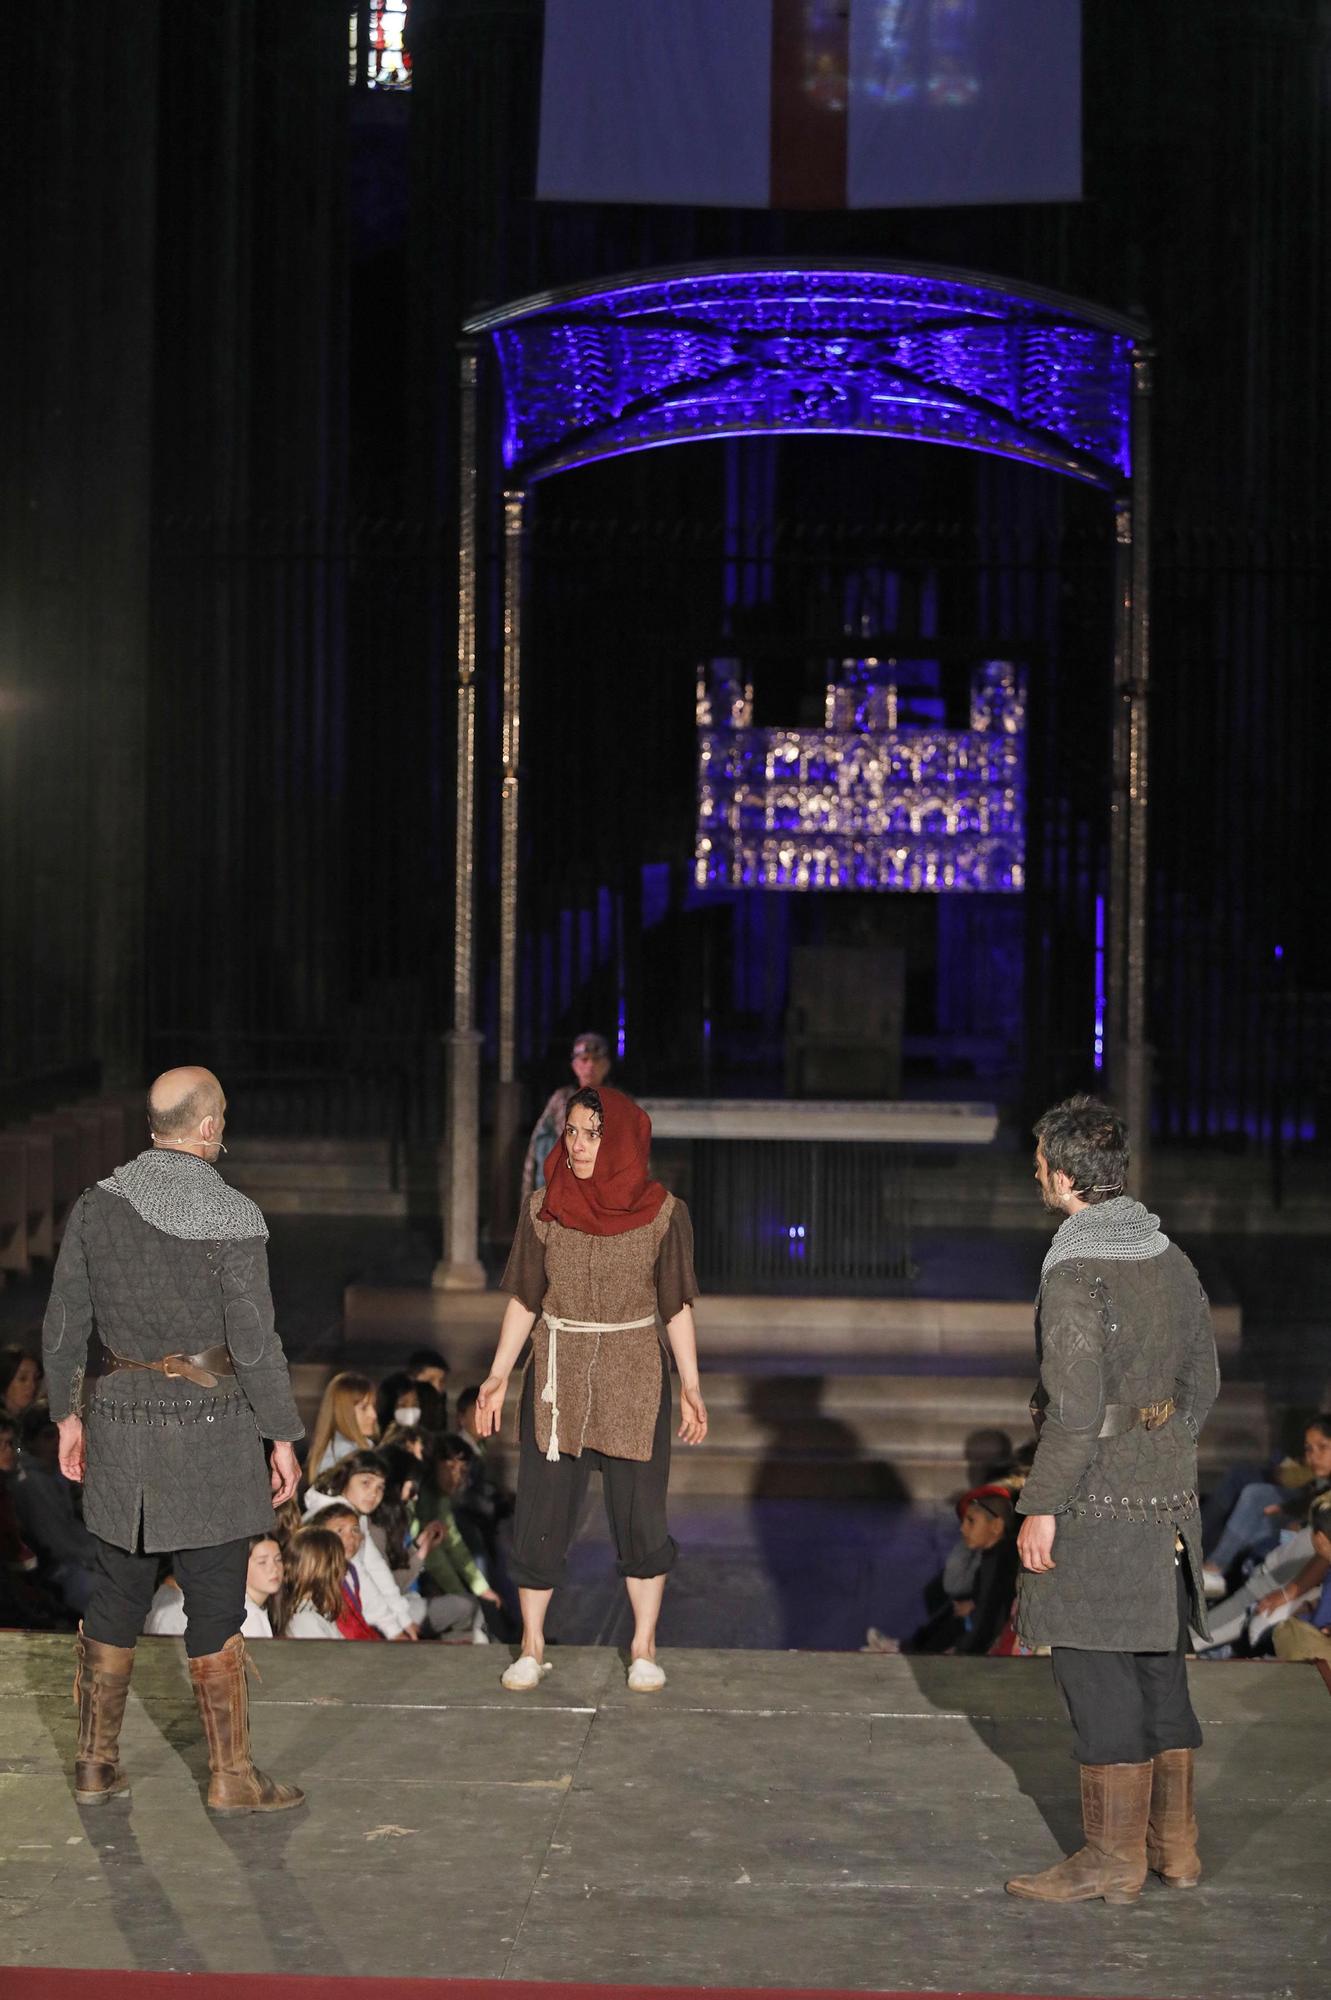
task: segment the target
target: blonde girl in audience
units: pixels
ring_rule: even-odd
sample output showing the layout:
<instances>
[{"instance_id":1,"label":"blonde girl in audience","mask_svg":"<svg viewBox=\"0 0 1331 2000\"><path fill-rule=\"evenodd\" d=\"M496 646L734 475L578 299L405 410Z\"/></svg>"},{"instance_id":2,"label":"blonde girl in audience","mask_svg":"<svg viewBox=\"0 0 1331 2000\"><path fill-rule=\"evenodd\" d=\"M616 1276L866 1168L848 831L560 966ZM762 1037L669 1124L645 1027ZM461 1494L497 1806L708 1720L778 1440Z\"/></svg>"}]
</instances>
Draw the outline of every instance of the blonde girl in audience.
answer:
<instances>
[{"instance_id":1,"label":"blonde girl in audience","mask_svg":"<svg viewBox=\"0 0 1331 2000\"><path fill-rule=\"evenodd\" d=\"M344 1372L334 1376L327 1385L316 1420L306 1460L308 1476L313 1479L351 1453L370 1449L378 1434L374 1386L365 1374Z\"/></svg>"},{"instance_id":2,"label":"blonde girl in audience","mask_svg":"<svg viewBox=\"0 0 1331 2000\"><path fill-rule=\"evenodd\" d=\"M241 1632L246 1639L271 1639L274 1635L274 1623L280 1615L280 1600L284 1577L281 1546L273 1534L260 1534L251 1538L245 1590L245 1614ZM184 1634L187 1623L182 1593L173 1576L167 1576L155 1594L143 1629L145 1634L156 1636L179 1636Z\"/></svg>"},{"instance_id":3,"label":"blonde girl in audience","mask_svg":"<svg viewBox=\"0 0 1331 2000\"><path fill-rule=\"evenodd\" d=\"M343 1586L348 1562L341 1540L329 1530L308 1526L297 1530L288 1543L285 1559L285 1605L277 1635L285 1638L342 1639L337 1623L343 1604Z\"/></svg>"}]
</instances>

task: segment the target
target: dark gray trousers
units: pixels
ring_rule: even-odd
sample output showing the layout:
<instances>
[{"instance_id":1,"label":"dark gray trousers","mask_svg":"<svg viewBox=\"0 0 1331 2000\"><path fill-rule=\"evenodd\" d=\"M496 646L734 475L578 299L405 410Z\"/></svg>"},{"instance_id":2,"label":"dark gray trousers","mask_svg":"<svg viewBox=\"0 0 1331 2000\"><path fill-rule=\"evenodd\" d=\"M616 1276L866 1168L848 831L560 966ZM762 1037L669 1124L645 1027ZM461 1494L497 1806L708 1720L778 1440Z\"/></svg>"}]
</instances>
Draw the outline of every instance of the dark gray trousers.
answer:
<instances>
[{"instance_id":1,"label":"dark gray trousers","mask_svg":"<svg viewBox=\"0 0 1331 2000\"><path fill-rule=\"evenodd\" d=\"M245 1588L251 1538L247 1536L212 1547L178 1551L172 1558L172 1571L182 1591L187 1622L185 1645L188 1658L202 1658L220 1651L230 1637L241 1630L245 1614ZM123 1648L132 1648L141 1632L154 1594L161 1556L128 1551L98 1539L98 1576L82 1623L86 1638Z\"/></svg>"},{"instance_id":2,"label":"dark gray trousers","mask_svg":"<svg viewBox=\"0 0 1331 2000\"><path fill-rule=\"evenodd\" d=\"M618 1575L628 1578L650 1578L666 1574L674 1564L678 1550L668 1531L666 1501L671 1450L672 1402L665 1359L661 1356L662 1384L651 1459L643 1463L584 1449L577 1457L562 1453L557 1463L548 1461L536 1442L534 1408L534 1369L527 1370L520 1407L520 1451L516 1506L509 1574L519 1588L553 1589L565 1580L567 1552L577 1531L591 1473L600 1469L606 1515L616 1550Z\"/></svg>"},{"instance_id":3,"label":"dark gray trousers","mask_svg":"<svg viewBox=\"0 0 1331 2000\"><path fill-rule=\"evenodd\" d=\"M1051 1650L1054 1676L1068 1708L1074 1732L1074 1757L1082 1764L1145 1763L1166 1750L1199 1748L1204 1738L1189 1695L1186 1661L1190 1602L1181 1564L1178 1568L1180 1635L1175 1650L1169 1653L1104 1652L1055 1646Z\"/></svg>"}]
</instances>

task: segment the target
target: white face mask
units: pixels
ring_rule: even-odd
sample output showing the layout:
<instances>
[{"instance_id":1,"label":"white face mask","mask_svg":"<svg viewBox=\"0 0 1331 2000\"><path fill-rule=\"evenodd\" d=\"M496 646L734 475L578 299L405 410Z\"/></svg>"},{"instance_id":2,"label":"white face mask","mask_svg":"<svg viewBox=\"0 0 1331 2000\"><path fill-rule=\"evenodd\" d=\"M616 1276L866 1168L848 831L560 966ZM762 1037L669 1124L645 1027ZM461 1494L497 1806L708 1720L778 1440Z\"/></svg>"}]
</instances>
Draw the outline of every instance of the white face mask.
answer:
<instances>
[{"instance_id":1,"label":"white face mask","mask_svg":"<svg viewBox=\"0 0 1331 2000\"><path fill-rule=\"evenodd\" d=\"M405 1428L411 1428L419 1425L421 1413L418 1406L396 1406L393 1413L395 1423L399 1426Z\"/></svg>"}]
</instances>

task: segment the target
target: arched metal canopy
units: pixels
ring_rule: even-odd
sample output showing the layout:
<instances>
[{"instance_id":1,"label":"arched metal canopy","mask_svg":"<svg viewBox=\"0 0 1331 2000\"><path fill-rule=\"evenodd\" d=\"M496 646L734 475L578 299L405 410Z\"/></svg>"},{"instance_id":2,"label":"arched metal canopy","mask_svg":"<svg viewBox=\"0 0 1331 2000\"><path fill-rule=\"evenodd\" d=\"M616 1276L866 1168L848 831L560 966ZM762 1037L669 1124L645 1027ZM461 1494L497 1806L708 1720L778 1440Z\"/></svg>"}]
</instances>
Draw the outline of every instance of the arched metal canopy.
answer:
<instances>
[{"instance_id":1,"label":"arched metal canopy","mask_svg":"<svg viewBox=\"0 0 1331 2000\"><path fill-rule=\"evenodd\" d=\"M1056 293L937 266L865 261L762 261L670 267L537 295L471 319L465 333L491 341L500 365L505 403L504 458L514 486L607 456L701 439L753 434L840 433L945 444L1023 459L1118 495L1131 479L1132 354L1147 330L1128 318Z\"/></svg>"},{"instance_id":2,"label":"arched metal canopy","mask_svg":"<svg viewBox=\"0 0 1331 2000\"><path fill-rule=\"evenodd\" d=\"M482 522L487 510L480 367L486 350L496 358L504 395L501 820L495 1173L498 1213L506 1206L507 1142L519 1129L516 1060L523 547L531 486L550 475L600 459L667 445L743 435L845 434L943 444L1022 460L1092 485L1111 496L1115 540L1114 721L1106 934L1108 1012L1104 1029L1111 1081L1141 1146L1149 1126L1145 1021L1150 350L1145 326L1085 301L975 272L878 260L782 259L672 266L540 294L471 318L461 356L454 976L454 1025L447 1038L447 1156L443 1192L445 1252L434 1279L441 1288L484 1284L478 1249L479 1193L474 1136L479 1120L481 1034L475 1024L476 679L483 649Z\"/></svg>"}]
</instances>

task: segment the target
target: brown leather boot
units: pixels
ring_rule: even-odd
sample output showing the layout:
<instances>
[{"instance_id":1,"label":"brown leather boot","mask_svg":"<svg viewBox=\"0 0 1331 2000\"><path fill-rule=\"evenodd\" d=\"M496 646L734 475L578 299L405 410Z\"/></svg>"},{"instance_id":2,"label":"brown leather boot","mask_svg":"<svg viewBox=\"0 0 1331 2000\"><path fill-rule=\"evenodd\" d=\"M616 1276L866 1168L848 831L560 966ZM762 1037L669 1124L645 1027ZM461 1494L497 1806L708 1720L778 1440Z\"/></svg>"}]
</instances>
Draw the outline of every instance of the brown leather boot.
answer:
<instances>
[{"instance_id":1,"label":"brown leather boot","mask_svg":"<svg viewBox=\"0 0 1331 2000\"><path fill-rule=\"evenodd\" d=\"M1153 1768L1150 1763L1081 1766L1081 1791L1085 1846L1040 1874L1009 1880L1007 1891L1017 1897L1055 1902L1071 1902L1101 1898L1109 1904L1128 1904L1139 1896L1146 1874L1146 1842Z\"/></svg>"},{"instance_id":2,"label":"brown leather boot","mask_svg":"<svg viewBox=\"0 0 1331 2000\"><path fill-rule=\"evenodd\" d=\"M248 1683L246 1677L247 1656L243 1637L238 1633L230 1637L220 1652L189 1660L189 1670L207 1742L211 1776L206 1801L208 1810L219 1816L282 1811L301 1805L305 1795L298 1787L279 1784L254 1767L250 1750Z\"/></svg>"},{"instance_id":3,"label":"brown leather boot","mask_svg":"<svg viewBox=\"0 0 1331 2000\"><path fill-rule=\"evenodd\" d=\"M79 1712L74 1789L75 1802L83 1806L96 1806L117 1795L127 1795L131 1787L118 1762L119 1739L135 1657L134 1648L121 1648L86 1638L81 1623L75 1643L76 1661L74 1696Z\"/></svg>"},{"instance_id":4,"label":"brown leather boot","mask_svg":"<svg viewBox=\"0 0 1331 2000\"><path fill-rule=\"evenodd\" d=\"M1147 1851L1148 1866L1173 1888L1192 1888L1200 1882L1202 1870L1197 1845L1198 1830L1194 1806L1194 1752L1188 1748L1159 1753L1153 1761Z\"/></svg>"}]
</instances>

